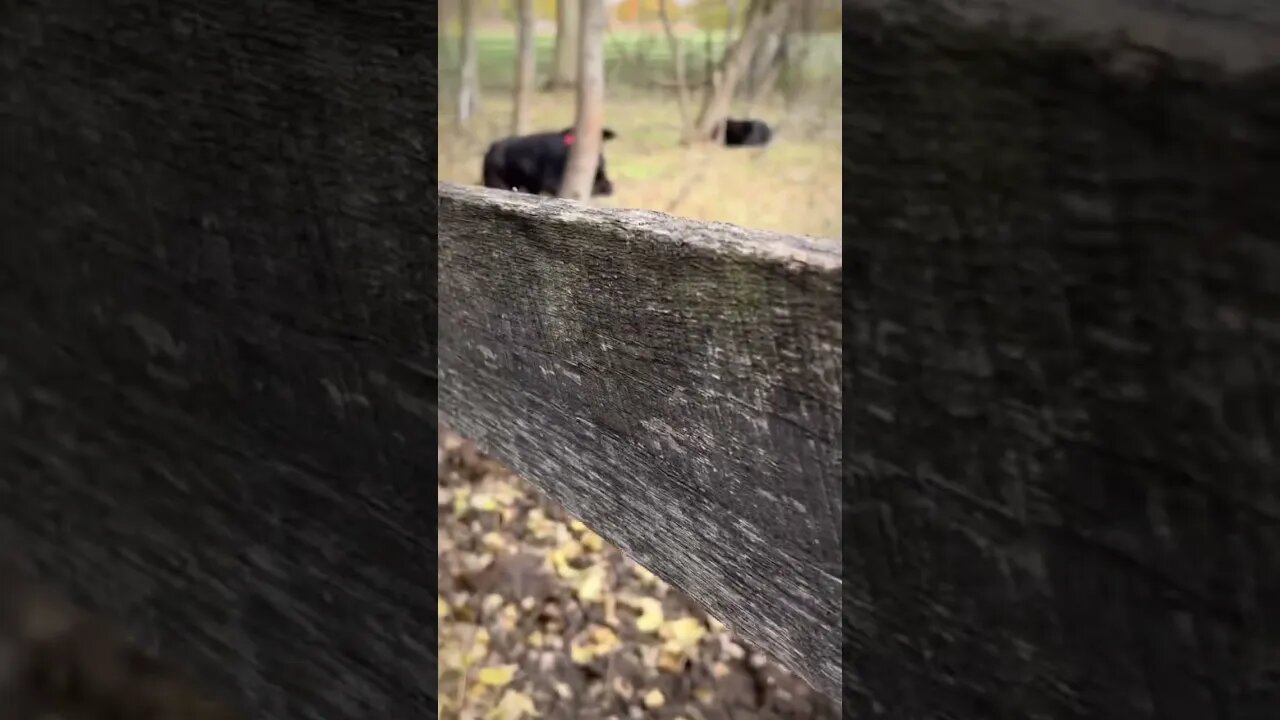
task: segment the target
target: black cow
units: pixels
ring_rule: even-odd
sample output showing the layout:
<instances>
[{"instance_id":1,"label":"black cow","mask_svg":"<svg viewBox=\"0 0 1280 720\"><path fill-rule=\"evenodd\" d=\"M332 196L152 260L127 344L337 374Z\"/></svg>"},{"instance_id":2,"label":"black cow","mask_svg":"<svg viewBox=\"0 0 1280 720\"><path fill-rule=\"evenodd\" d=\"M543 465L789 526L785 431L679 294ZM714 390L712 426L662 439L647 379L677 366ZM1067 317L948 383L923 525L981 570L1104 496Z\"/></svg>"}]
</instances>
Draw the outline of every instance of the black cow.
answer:
<instances>
[{"instance_id":1,"label":"black cow","mask_svg":"<svg viewBox=\"0 0 1280 720\"><path fill-rule=\"evenodd\" d=\"M572 127L560 131L504 138L490 145L483 159L483 186L536 194L559 195L566 169L570 147L576 138ZM592 186L592 196L607 196L612 194L613 186L606 174L605 159L602 151ZM617 137L612 130L605 128L602 134L605 141Z\"/></svg>"},{"instance_id":2,"label":"black cow","mask_svg":"<svg viewBox=\"0 0 1280 720\"><path fill-rule=\"evenodd\" d=\"M766 145L770 142L772 133L770 128L764 121L748 119L744 120L726 119L720 129L723 141L726 146L761 146Z\"/></svg>"}]
</instances>

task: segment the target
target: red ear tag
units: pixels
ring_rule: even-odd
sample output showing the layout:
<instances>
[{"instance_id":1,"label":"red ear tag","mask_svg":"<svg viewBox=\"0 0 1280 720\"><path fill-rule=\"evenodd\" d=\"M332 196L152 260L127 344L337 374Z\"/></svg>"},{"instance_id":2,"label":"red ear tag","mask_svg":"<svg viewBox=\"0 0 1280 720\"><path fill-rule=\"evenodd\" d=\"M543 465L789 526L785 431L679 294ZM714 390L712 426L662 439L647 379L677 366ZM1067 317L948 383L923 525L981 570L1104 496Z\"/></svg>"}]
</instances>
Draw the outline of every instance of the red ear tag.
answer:
<instances>
[{"instance_id":1,"label":"red ear tag","mask_svg":"<svg viewBox=\"0 0 1280 720\"><path fill-rule=\"evenodd\" d=\"M564 142L565 146L570 146L574 143L575 139L575 135L571 134L564 134Z\"/></svg>"}]
</instances>

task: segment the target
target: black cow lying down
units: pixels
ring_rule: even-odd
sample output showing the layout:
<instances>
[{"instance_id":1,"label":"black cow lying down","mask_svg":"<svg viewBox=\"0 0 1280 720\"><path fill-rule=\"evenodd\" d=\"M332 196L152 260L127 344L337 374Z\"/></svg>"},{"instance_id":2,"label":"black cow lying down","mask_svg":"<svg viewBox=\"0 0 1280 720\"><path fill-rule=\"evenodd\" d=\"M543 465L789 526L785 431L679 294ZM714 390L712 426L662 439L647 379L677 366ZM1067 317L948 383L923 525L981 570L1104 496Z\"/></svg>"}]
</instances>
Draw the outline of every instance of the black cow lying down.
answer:
<instances>
[{"instance_id":1,"label":"black cow lying down","mask_svg":"<svg viewBox=\"0 0 1280 720\"><path fill-rule=\"evenodd\" d=\"M559 195L567 165L569 150L575 139L573 127L559 131L504 138L490 145L483 159L483 186L537 194ZM601 153L592 186L592 196L607 196L612 194L613 186L606 174L604 155ZM603 140L611 140L617 135L606 127L603 131Z\"/></svg>"},{"instance_id":2,"label":"black cow lying down","mask_svg":"<svg viewBox=\"0 0 1280 720\"><path fill-rule=\"evenodd\" d=\"M771 130L765 122L758 120L737 120L729 118L725 120L720 130L723 141L726 146L762 146L768 144L771 138Z\"/></svg>"}]
</instances>

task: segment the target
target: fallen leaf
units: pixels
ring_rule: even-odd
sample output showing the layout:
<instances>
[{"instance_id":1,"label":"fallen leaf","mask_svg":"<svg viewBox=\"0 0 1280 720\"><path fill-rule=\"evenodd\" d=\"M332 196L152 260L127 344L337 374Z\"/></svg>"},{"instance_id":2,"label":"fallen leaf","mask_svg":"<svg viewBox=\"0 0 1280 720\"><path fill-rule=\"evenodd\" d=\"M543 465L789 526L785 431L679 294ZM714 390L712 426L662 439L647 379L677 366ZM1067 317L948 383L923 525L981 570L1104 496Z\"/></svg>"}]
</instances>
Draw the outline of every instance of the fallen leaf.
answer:
<instances>
[{"instance_id":1,"label":"fallen leaf","mask_svg":"<svg viewBox=\"0 0 1280 720\"><path fill-rule=\"evenodd\" d=\"M567 701L573 697L573 693L570 687L567 683L560 681L554 682L554 688L558 696Z\"/></svg>"},{"instance_id":2,"label":"fallen leaf","mask_svg":"<svg viewBox=\"0 0 1280 720\"><path fill-rule=\"evenodd\" d=\"M570 648L570 657L573 663L580 665L585 665L590 663L595 660L596 654L593 646L586 644L571 643Z\"/></svg>"},{"instance_id":3,"label":"fallen leaf","mask_svg":"<svg viewBox=\"0 0 1280 720\"><path fill-rule=\"evenodd\" d=\"M587 530L587 526L580 521L575 519L571 521L569 525L570 529L577 533L581 533Z\"/></svg>"},{"instance_id":4,"label":"fallen leaf","mask_svg":"<svg viewBox=\"0 0 1280 720\"><path fill-rule=\"evenodd\" d=\"M589 664L597 658L613 652L619 648L621 643L615 632L606 626L594 625L585 633L585 637L570 643L570 658L576 664L582 665Z\"/></svg>"},{"instance_id":5,"label":"fallen leaf","mask_svg":"<svg viewBox=\"0 0 1280 720\"><path fill-rule=\"evenodd\" d=\"M500 533L491 531L482 536L481 543L488 549L496 553L506 548L508 543Z\"/></svg>"},{"instance_id":6,"label":"fallen leaf","mask_svg":"<svg viewBox=\"0 0 1280 720\"><path fill-rule=\"evenodd\" d=\"M462 487L457 490L453 497L453 513L455 517L459 519L464 516L470 503L468 503L470 490L466 487Z\"/></svg>"},{"instance_id":7,"label":"fallen leaf","mask_svg":"<svg viewBox=\"0 0 1280 720\"><path fill-rule=\"evenodd\" d=\"M488 666L479 670L476 676L476 681L482 684L493 687L502 687L509 684L514 678L517 666L513 664L503 665Z\"/></svg>"},{"instance_id":8,"label":"fallen leaf","mask_svg":"<svg viewBox=\"0 0 1280 720\"><path fill-rule=\"evenodd\" d=\"M600 566L592 566L580 574L580 582L576 590L579 599L585 603L595 602L600 600L605 579L605 569Z\"/></svg>"},{"instance_id":9,"label":"fallen leaf","mask_svg":"<svg viewBox=\"0 0 1280 720\"><path fill-rule=\"evenodd\" d=\"M656 662L656 666L662 671L670 673L679 673L684 670L686 655L680 652L673 652L663 647Z\"/></svg>"},{"instance_id":10,"label":"fallen leaf","mask_svg":"<svg viewBox=\"0 0 1280 720\"><path fill-rule=\"evenodd\" d=\"M604 547L604 541L602 537L588 529L582 536L580 542L585 549L592 552L600 552Z\"/></svg>"},{"instance_id":11,"label":"fallen leaf","mask_svg":"<svg viewBox=\"0 0 1280 720\"><path fill-rule=\"evenodd\" d=\"M438 595L438 618L441 619L449 615L450 609L449 605L444 598Z\"/></svg>"},{"instance_id":12,"label":"fallen leaf","mask_svg":"<svg viewBox=\"0 0 1280 720\"><path fill-rule=\"evenodd\" d=\"M594 625L588 633L596 645L597 653L602 654L607 654L612 652L622 645L617 635L612 629L599 625Z\"/></svg>"},{"instance_id":13,"label":"fallen leaf","mask_svg":"<svg viewBox=\"0 0 1280 720\"><path fill-rule=\"evenodd\" d=\"M715 662L711 669L711 674L717 679L722 679L730 674L730 669L724 662Z\"/></svg>"},{"instance_id":14,"label":"fallen leaf","mask_svg":"<svg viewBox=\"0 0 1280 720\"><path fill-rule=\"evenodd\" d=\"M713 691L707 688L696 688L693 693L696 700L703 705L709 706L715 701L715 695Z\"/></svg>"},{"instance_id":15,"label":"fallen leaf","mask_svg":"<svg viewBox=\"0 0 1280 720\"><path fill-rule=\"evenodd\" d=\"M643 699L643 702L646 708L653 709L661 707L665 704L665 698L662 692L656 688L646 693Z\"/></svg>"},{"instance_id":16,"label":"fallen leaf","mask_svg":"<svg viewBox=\"0 0 1280 720\"><path fill-rule=\"evenodd\" d=\"M664 623L659 630L661 636L668 642L663 646L676 652L688 653L694 649L706 633L705 626L695 618L687 617L670 622Z\"/></svg>"},{"instance_id":17,"label":"fallen leaf","mask_svg":"<svg viewBox=\"0 0 1280 720\"><path fill-rule=\"evenodd\" d=\"M640 611L640 615L636 618L635 625L640 632L655 632L661 627L664 621L664 616L661 602L655 598L637 598L636 605Z\"/></svg>"},{"instance_id":18,"label":"fallen leaf","mask_svg":"<svg viewBox=\"0 0 1280 720\"><path fill-rule=\"evenodd\" d=\"M491 495L483 494L476 494L471 499L470 506L474 509L484 512L493 512L498 510L498 503Z\"/></svg>"},{"instance_id":19,"label":"fallen leaf","mask_svg":"<svg viewBox=\"0 0 1280 720\"><path fill-rule=\"evenodd\" d=\"M538 715L532 699L528 695L512 690L506 690L497 704L485 716L486 720L522 720L526 717L537 717Z\"/></svg>"},{"instance_id":20,"label":"fallen leaf","mask_svg":"<svg viewBox=\"0 0 1280 720\"><path fill-rule=\"evenodd\" d=\"M611 594L607 594L603 596L604 613L606 623L612 627L616 627L620 624L616 611L617 599Z\"/></svg>"},{"instance_id":21,"label":"fallen leaf","mask_svg":"<svg viewBox=\"0 0 1280 720\"><path fill-rule=\"evenodd\" d=\"M505 602L503 597L496 593L490 593L483 598L481 605L482 612L486 615L494 614L498 609L502 607Z\"/></svg>"},{"instance_id":22,"label":"fallen leaf","mask_svg":"<svg viewBox=\"0 0 1280 720\"><path fill-rule=\"evenodd\" d=\"M625 700L630 700L634 693L634 685L627 679L621 676L614 677L612 685L614 692Z\"/></svg>"}]
</instances>

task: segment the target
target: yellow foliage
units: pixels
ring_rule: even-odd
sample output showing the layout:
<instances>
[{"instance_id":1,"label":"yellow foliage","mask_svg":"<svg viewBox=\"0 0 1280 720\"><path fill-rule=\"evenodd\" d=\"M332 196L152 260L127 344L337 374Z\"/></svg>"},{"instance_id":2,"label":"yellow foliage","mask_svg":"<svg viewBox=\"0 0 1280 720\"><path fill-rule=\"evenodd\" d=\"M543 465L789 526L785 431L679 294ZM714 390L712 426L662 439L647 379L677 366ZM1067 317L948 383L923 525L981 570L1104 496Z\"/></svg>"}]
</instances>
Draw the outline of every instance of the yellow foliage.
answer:
<instances>
[{"instance_id":1,"label":"yellow foliage","mask_svg":"<svg viewBox=\"0 0 1280 720\"><path fill-rule=\"evenodd\" d=\"M688 653L695 649L698 643L706 633L706 627L694 618L686 617L670 622L663 623L659 630L659 635L665 639L664 649L668 649L673 652Z\"/></svg>"},{"instance_id":2,"label":"yellow foliage","mask_svg":"<svg viewBox=\"0 0 1280 720\"><path fill-rule=\"evenodd\" d=\"M573 662L581 665L590 663L597 658L613 652L619 648L621 643L617 635L610 628L598 625L593 625L586 634L585 641L571 642L570 647L570 657Z\"/></svg>"},{"instance_id":3,"label":"yellow foliage","mask_svg":"<svg viewBox=\"0 0 1280 720\"><path fill-rule=\"evenodd\" d=\"M517 667L513 664L497 665L484 667L477 672L476 679L480 684L492 687L503 687L511 683L514 678Z\"/></svg>"},{"instance_id":4,"label":"yellow foliage","mask_svg":"<svg viewBox=\"0 0 1280 720\"><path fill-rule=\"evenodd\" d=\"M661 602L655 598L637 598L635 604L641 612L634 623L639 632L653 632L658 630L664 622L664 615Z\"/></svg>"},{"instance_id":5,"label":"yellow foliage","mask_svg":"<svg viewBox=\"0 0 1280 720\"><path fill-rule=\"evenodd\" d=\"M656 688L647 692L643 698L643 702L646 708L653 709L662 707L665 703L665 698L662 692Z\"/></svg>"},{"instance_id":6,"label":"yellow foliage","mask_svg":"<svg viewBox=\"0 0 1280 720\"><path fill-rule=\"evenodd\" d=\"M604 546L603 538L592 531L588 530L582 534L581 541L583 547L590 552L600 552Z\"/></svg>"},{"instance_id":7,"label":"yellow foliage","mask_svg":"<svg viewBox=\"0 0 1280 720\"><path fill-rule=\"evenodd\" d=\"M603 590L605 578L605 569L600 566L592 566L580 574L580 582L576 589L577 594L580 600L585 603L596 602L600 600Z\"/></svg>"},{"instance_id":8,"label":"yellow foliage","mask_svg":"<svg viewBox=\"0 0 1280 720\"><path fill-rule=\"evenodd\" d=\"M526 717L537 717L538 715L532 699L528 695L512 690L507 690L497 704L485 716L486 720L522 720Z\"/></svg>"},{"instance_id":9,"label":"yellow foliage","mask_svg":"<svg viewBox=\"0 0 1280 720\"><path fill-rule=\"evenodd\" d=\"M491 495L483 494L478 494L471 497L470 506L475 509L482 512L492 512L497 511L499 507L497 502Z\"/></svg>"}]
</instances>

